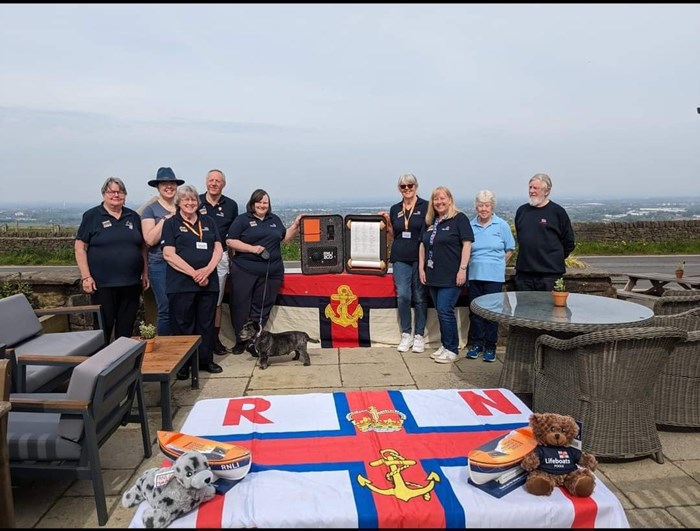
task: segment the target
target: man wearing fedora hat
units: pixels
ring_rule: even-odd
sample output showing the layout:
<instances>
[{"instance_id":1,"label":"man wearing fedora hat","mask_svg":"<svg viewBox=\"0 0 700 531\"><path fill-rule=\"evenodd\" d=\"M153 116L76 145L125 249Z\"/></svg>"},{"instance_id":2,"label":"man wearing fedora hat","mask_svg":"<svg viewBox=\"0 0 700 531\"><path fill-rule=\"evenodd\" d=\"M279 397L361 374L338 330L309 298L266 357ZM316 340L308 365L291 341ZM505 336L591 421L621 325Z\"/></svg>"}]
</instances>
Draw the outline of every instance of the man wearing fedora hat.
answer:
<instances>
[{"instance_id":1,"label":"man wearing fedora hat","mask_svg":"<svg viewBox=\"0 0 700 531\"><path fill-rule=\"evenodd\" d=\"M156 178L149 180L148 184L158 190L157 200L150 203L144 208L141 215L142 221L142 231L145 242L149 245L148 260L149 281L157 308L157 327L159 335L171 335L169 304L166 292L166 275L167 265L163 257L161 242L162 238L162 230L165 220L173 216L176 211L175 202L175 194L178 186L184 184L184 180L177 178L171 167L162 167L157 170Z\"/></svg>"}]
</instances>

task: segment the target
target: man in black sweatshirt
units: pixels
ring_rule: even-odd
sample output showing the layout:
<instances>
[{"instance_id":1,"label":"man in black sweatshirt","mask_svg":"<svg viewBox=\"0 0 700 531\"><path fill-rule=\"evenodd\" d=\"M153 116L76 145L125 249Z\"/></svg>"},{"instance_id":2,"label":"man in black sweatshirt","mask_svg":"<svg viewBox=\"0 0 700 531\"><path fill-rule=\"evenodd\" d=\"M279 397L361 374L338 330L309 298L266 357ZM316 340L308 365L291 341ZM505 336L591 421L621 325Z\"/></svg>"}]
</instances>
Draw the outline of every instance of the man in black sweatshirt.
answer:
<instances>
[{"instance_id":1,"label":"man in black sweatshirt","mask_svg":"<svg viewBox=\"0 0 700 531\"><path fill-rule=\"evenodd\" d=\"M516 262L515 287L517 291L551 291L556 280L566 272L565 260L573 250L575 246L574 232L569 216L563 207L549 199L552 183L548 175L538 172L529 180L529 202L518 207L515 217L515 227L518 244L518 253Z\"/></svg>"}]
</instances>

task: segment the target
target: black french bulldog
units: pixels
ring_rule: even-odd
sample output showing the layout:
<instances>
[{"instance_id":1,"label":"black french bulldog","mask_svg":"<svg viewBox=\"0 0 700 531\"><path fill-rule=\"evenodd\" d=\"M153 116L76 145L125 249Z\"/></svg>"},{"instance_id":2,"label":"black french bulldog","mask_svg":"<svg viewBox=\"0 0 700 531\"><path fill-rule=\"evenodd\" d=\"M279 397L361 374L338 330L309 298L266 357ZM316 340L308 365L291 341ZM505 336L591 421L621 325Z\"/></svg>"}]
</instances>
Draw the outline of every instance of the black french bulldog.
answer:
<instances>
[{"instance_id":1,"label":"black french bulldog","mask_svg":"<svg viewBox=\"0 0 700 531\"><path fill-rule=\"evenodd\" d=\"M295 352L294 360L298 360L301 354L303 358L303 366L310 366L310 360L307 348L307 342L320 343L320 340L312 339L306 332L298 331L288 331L277 333L273 333L266 331L260 331L260 324L250 320L245 323L240 333L240 339L243 341L252 341L252 345L259 358L259 365L261 369L266 369L269 364L269 357L276 356L280 356Z\"/></svg>"}]
</instances>

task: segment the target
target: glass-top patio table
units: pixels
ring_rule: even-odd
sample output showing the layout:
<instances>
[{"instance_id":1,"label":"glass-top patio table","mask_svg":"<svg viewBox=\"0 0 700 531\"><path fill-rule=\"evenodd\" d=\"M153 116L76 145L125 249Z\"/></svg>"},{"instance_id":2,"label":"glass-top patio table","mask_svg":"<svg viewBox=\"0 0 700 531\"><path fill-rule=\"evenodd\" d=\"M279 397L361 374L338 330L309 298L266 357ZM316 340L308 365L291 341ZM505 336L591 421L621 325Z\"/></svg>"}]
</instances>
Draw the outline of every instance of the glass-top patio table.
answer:
<instances>
[{"instance_id":1,"label":"glass-top patio table","mask_svg":"<svg viewBox=\"0 0 700 531\"><path fill-rule=\"evenodd\" d=\"M583 333L613 328L636 326L645 326L651 322L654 314L650 308L636 303L603 296L570 293L566 307L554 307L551 292L529 291L517 291L483 295L473 300L470 306L471 311L488 320L504 323L510 325L503 368L498 385L518 393L533 393L533 373L535 346L535 341L540 334L548 333L564 339Z\"/></svg>"}]
</instances>

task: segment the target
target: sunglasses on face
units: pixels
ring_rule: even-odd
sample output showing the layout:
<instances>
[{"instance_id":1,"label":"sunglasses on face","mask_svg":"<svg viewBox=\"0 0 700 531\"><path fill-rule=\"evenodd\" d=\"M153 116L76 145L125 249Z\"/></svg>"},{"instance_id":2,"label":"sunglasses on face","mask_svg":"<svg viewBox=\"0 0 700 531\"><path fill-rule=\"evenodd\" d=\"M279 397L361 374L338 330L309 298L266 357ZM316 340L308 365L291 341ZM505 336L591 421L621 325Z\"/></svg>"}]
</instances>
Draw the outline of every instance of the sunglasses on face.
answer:
<instances>
[{"instance_id":1,"label":"sunglasses on face","mask_svg":"<svg viewBox=\"0 0 700 531\"><path fill-rule=\"evenodd\" d=\"M414 188L414 184L402 184L398 187L402 190L409 190Z\"/></svg>"}]
</instances>

